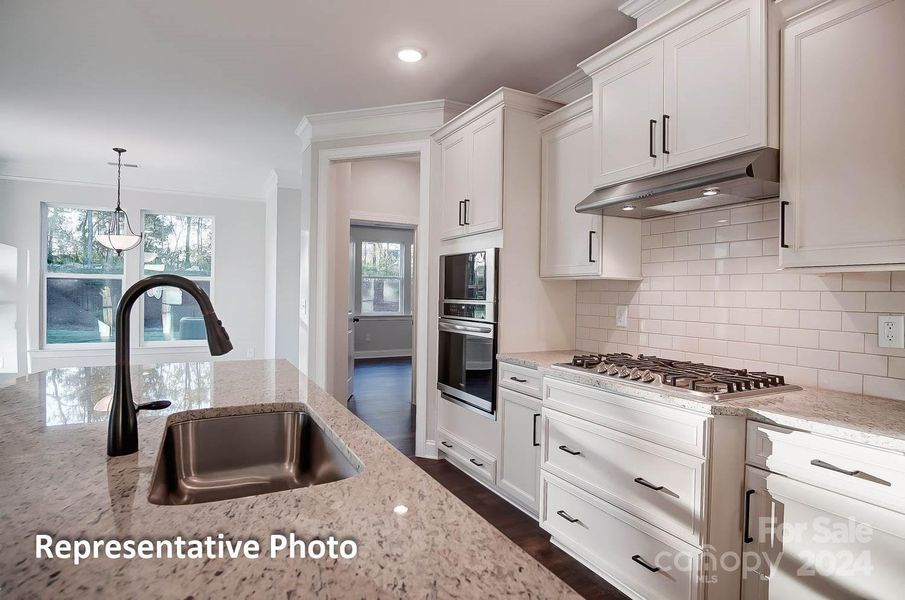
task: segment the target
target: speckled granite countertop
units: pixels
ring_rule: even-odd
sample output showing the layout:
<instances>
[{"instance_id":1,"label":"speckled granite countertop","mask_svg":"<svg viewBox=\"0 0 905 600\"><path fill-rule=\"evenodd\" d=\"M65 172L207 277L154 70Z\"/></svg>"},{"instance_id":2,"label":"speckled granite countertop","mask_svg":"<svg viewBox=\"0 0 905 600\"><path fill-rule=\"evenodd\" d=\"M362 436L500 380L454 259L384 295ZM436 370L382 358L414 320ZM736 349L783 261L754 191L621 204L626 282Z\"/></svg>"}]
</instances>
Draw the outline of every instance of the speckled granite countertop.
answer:
<instances>
[{"instance_id":1,"label":"speckled granite countertop","mask_svg":"<svg viewBox=\"0 0 905 600\"><path fill-rule=\"evenodd\" d=\"M354 415L284 361L234 361L210 363L173 363L133 369L136 400L171 399L175 405L159 413L139 413L140 451L134 455L110 459L105 455L106 414L94 405L112 389L111 368L70 368L38 373L0 391L0 597L160 597L407 598L484 597L565 598L574 596L572 590L370 429ZM167 420L288 409L305 409L348 445L346 451L364 466L359 475L336 483L233 500L186 506L154 506L147 501L150 479ZM48 533L59 539L156 539L178 536L195 539L222 533L232 539L258 539L264 548L271 532L293 533L305 539L333 536L357 540L359 554L353 559L277 559L137 560L88 559L75 567L70 559L35 559L35 534ZM404 503L409 509L405 515L394 514L393 508Z\"/></svg>"},{"instance_id":2,"label":"speckled granite countertop","mask_svg":"<svg viewBox=\"0 0 905 600\"><path fill-rule=\"evenodd\" d=\"M551 377L621 393L653 401L712 414L732 415L803 430L905 453L905 402L877 397L805 387L801 391L787 392L721 402L716 402L671 396L658 391L624 383L619 380L590 373L564 370L553 367L553 363L566 362L580 351L563 351L523 353L502 353L497 356L500 361L536 369Z\"/></svg>"}]
</instances>

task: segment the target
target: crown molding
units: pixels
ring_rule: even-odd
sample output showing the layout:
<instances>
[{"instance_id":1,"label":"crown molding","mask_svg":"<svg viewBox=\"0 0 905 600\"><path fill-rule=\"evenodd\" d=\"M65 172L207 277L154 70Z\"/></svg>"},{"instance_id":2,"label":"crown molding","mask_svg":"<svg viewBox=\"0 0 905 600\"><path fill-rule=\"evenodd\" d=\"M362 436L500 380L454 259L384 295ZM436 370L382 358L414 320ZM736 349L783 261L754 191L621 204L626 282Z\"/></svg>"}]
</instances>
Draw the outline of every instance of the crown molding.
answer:
<instances>
[{"instance_id":1,"label":"crown molding","mask_svg":"<svg viewBox=\"0 0 905 600\"><path fill-rule=\"evenodd\" d=\"M592 85L590 77L580 69L576 69L571 73L560 79L537 93L538 96L561 102L569 103L591 93L592 89Z\"/></svg>"},{"instance_id":2,"label":"crown molding","mask_svg":"<svg viewBox=\"0 0 905 600\"><path fill-rule=\"evenodd\" d=\"M258 202L264 201L264 197L221 194L223 193L210 193L151 187L145 187L122 185L122 190L149 193L157 193L205 198L216 198L230 200ZM36 177L10 175L0 173L0 180L40 183L109 189L116 190L116 184L72 180L55 179Z\"/></svg>"},{"instance_id":3,"label":"crown molding","mask_svg":"<svg viewBox=\"0 0 905 600\"><path fill-rule=\"evenodd\" d=\"M457 131L472 121L501 106L531 114L537 117L545 115L561 107L563 103L511 88L501 87L463 112L434 132L432 137L439 141Z\"/></svg>"},{"instance_id":4,"label":"crown molding","mask_svg":"<svg viewBox=\"0 0 905 600\"><path fill-rule=\"evenodd\" d=\"M539 119L538 124L539 129L543 132L585 115L592 111L592 96L590 93Z\"/></svg>"},{"instance_id":5,"label":"crown molding","mask_svg":"<svg viewBox=\"0 0 905 600\"><path fill-rule=\"evenodd\" d=\"M302 141L303 151L314 142L365 137L370 136L427 131L434 131L444 123L468 108L467 104L445 99L417 102L351 110L311 114L303 117L295 131Z\"/></svg>"}]
</instances>

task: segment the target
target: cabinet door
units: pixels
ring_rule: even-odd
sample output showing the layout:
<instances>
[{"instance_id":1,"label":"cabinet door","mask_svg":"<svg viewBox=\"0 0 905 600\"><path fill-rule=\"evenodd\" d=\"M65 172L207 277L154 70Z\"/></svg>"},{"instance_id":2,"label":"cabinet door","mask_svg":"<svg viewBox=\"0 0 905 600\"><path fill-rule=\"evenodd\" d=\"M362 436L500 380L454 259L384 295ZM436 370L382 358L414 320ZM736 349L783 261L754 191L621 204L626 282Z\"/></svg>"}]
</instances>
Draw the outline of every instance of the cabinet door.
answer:
<instances>
[{"instance_id":1,"label":"cabinet door","mask_svg":"<svg viewBox=\"0 0 905 600\"><path fill-rule=\"evenodd\" d=\"M664 38L664 130L661 140L666 170L765 145L767 137L766 68L765 54L766 40L765 9L764 0L732 0L674 31Z\"/></svg>"},{"instance_id":2,"label":"cabinet door","mask_svg":"<svg viewBox=\"0 0 905 600\"><path fill-rule=\"evenodd\" d=\"M592 114L588 112L544 133L542 141L541 260L541 277L583 277L600 275L600 257L601 215L577 214L573 208L593 190L591 182L591 150L593 141Z\"/></svg>"},{"instance_id":3,"label":"cabinet door","mask_svg":"<svg viewBox=\"0 0 905 600\"><path fill-rule=\"evenodd\" d=\"M463 224L464 201L467 196L468 182L468 134L463 130L444 140L441 145L442 180L441 211L441 239L448 239L466 234Z\"/></svg>"},{"instance_id":4,"label":"cabinet door","mask_svg":"<svg viewBox=\"0 0 905 600\"><path fill-rule=\"evenodd\" d=\"M663 65L662 42L649 45L593 75L594 144L593 155L594 186L598 187L636 178L662 170L662 158L658 144L663 105Z\"/></svg>"},{"instance_id":5,"label":"cabinet door","mask_svg":"<svg viewBox=\"0 0 905 600\"><path fill-rule=\"evenodd\" d=\"M502 403L502 446L501 469L499 484L502 489L526 508L536 514L538 506L540 444L540 423L541 403L537 399L503 388L498 388L498 394Z\"/></svg>"},{"instance_id":6,"label":"cabinet door","mask_svg":"<svg viewBox=\"0 0 905 600\"><path fill-rule=\"evenodd\" d=\"M786 204L785 235L789 248L781 249L781 266L794 267L905 264L905 116L905 0L850 0L836 2L790 23L783 32L782 164L781 198Z\"/></svg>"},{"instance_id":7,"label":"cabinet door","mask_svg":"<svg viewBox=\"0 0 905 600\"><path fill-rule=\"evenodd\" d=\"M905 585L905 573L901 562L905 552L905 519L898 513L759 469L747 467L746 474L748 505L746 530L753 539L743 545L743 564L751 565L752 571L743 574L742 600L810 600L870 598L880 600L900 599Z\"/></svg>"},{"instance_id":8,"label":"cabinet door","mask_svg":"<svg viewBox=\"0 0 905 600\"><path fill-rule=\"evenodd\" d=\"M502 228L503 122L503 109L499 108L477 120L469 126L470 138L469 168L470 182L465 211L465 226L468 235Z\"/></svg>"}]
</instances>

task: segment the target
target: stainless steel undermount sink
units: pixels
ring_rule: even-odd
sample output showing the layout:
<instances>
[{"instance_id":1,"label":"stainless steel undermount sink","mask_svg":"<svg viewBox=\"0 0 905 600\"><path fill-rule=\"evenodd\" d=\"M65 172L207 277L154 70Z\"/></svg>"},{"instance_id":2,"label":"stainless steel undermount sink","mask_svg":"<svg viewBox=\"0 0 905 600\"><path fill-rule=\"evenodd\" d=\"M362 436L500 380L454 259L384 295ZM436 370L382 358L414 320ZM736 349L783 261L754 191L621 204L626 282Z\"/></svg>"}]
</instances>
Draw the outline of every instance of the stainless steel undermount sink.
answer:
<instances>
[{"instance_id":1,"label":"stainless steel undermount sink","mask_svg":"<svg viewBox=\"0 0 905 600\"><path fill-rule=\"evenodd\" d=\"M167 428L152 479L149 502L160 505L186 505L245 497L328 483L348 478L357 474L358 468L346 457L309 414L303 411L286 411L206 418L176 423Z\"/></svg>"}]
</instances>

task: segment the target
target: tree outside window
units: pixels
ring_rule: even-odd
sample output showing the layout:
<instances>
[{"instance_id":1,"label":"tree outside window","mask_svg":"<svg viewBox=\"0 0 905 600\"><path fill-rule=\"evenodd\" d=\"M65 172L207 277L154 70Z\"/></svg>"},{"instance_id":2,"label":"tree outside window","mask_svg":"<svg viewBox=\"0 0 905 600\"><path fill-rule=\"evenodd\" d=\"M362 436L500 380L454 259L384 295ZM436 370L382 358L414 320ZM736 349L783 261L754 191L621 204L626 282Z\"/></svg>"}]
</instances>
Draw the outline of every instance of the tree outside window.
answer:
<instances>
[{"instance_id":1,"label":"tree outside window","mask_svg":"<svg viewBox=\"0 0 905 600\"><path fill-rule=\"evenodd\" d=\"M361 246L361 314L401 314L403 310L403 245L399 243L362 241Z\"/></svg>"}]
</instances>

